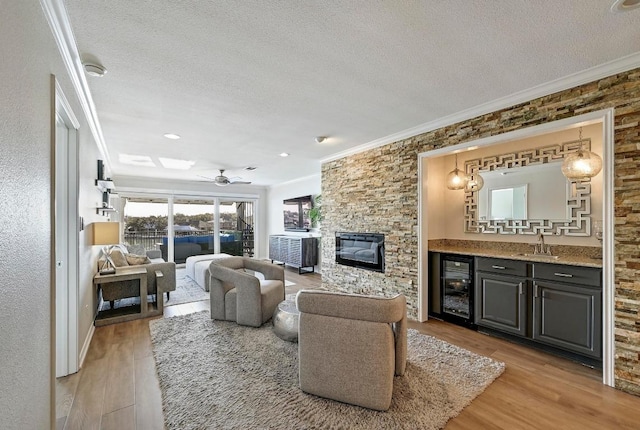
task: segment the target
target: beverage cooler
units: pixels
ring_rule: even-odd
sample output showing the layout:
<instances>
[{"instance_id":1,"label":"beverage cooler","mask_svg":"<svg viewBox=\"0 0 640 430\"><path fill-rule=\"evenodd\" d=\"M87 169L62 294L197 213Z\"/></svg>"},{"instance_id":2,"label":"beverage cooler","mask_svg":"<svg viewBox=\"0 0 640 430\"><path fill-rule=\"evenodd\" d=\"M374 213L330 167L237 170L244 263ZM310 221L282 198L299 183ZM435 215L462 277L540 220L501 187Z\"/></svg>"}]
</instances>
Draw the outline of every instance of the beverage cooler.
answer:
<instances>
[{"instance_id":1,"label":"beverage cooler","mask_svg":"<svg viewBox=\"0 0 640 430\"><path fill-rule=\"evenodd\" d=\"M440 307L442 319L465 326L474 327L474 317L473 313L474 307L473 300L474 284L473 280L474 266L474 262L473 257L469 257L450 254L441 254L440 276L441 298Z\"/></svg>"}]
</instances>

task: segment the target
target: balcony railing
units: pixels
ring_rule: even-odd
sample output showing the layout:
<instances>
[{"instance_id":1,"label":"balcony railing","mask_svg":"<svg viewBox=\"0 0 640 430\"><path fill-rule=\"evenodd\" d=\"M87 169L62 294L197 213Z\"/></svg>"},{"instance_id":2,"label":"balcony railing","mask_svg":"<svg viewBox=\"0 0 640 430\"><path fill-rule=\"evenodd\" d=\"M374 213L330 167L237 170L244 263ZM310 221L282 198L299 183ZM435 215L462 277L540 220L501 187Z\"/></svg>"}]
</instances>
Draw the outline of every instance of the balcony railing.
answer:
<instances>
[{"instance_id":1,"label":"balcony railing","mask_svg":"<svg viewBox=\"0 0 640 430\"><path fill-rule=\"evenodd\" d=\"M174 240L176 249L175 258L176 263L182 263L189 256L202 254L213 253L213 242L214 232L209 230L200 230L196 231L174 231ZM151 250L158 249L162 251L163 257L167 261L167 246L168 238L166 231L158 230L144 230L142 231L125 231L124 235L124 239L128 244L133 245L141 244L147 250ZM253 256L253 242L249 250L245 232L233 230L220 230L220 238L221 252L233 255L242 255ZM188 246L188 251L177 252L180 243L191 243L194 245Z\"/></svg>"}]
</instances>

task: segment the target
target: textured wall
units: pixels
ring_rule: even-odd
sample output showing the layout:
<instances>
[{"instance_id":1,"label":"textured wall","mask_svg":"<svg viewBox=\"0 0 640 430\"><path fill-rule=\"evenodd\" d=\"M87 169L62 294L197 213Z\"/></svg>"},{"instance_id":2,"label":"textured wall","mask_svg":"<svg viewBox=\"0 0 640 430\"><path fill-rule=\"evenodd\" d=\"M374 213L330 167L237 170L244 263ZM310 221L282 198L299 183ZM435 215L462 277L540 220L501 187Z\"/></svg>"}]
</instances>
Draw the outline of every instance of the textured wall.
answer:
<instances>
[{"instance_id":1,"label":"textured wall","mask_svg":"<svg viewBox=\"0 0 640 430\"><path fill-rule=\"evenodd\" d=\"M96 168L97 148L88 127L39 1L2 1L0 32L4 41L0 44L0 56L3 60L0 73L0 197L0 339L0 428L4 430L17 429L50 429L53 373L51 362L53 284L51 275L52 249L51 207L52 203L52 148L51 141L52 97L51 74L55 75L80 123L79 144L81 153L79 210L87 225L96 218L95 205L100 196L93 183ZM96 247L88 245L81 232L79 264L80 270L79 347L83 344L92 320L94 290L92 280L96 258Z\"/></svg>"},{"instance_id":2,"label":"textured wall","mask_svg":"<svg viewBox=\"0 0 640 430\"><path fill-rule=\"evenodd\" d=\"M615 172L615 326L616 355L615 362L616 386L627 391L640 394L640 243L640 75L640 69L636 69L432 131L378 148L323 164L322 179L324 221L322 225L323 281L329 287L344 291L361 292L403 293L407 295L410 317L417 318L417 275L418 259L417 236L417 154L426 151L608 108L615 108ZM387 270L384 274L353 269L335 264L335 231L357 231L385 233L387 242Z\"/></svg>"}]
</instances>

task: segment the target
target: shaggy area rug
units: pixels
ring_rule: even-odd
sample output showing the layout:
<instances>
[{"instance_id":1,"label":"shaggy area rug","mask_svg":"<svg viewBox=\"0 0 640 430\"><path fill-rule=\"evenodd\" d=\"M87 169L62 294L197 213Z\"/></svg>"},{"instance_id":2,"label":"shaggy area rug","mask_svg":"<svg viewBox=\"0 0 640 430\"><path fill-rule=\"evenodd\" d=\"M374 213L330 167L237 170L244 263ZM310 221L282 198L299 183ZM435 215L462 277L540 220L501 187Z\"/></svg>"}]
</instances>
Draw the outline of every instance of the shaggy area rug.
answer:
<instances>
[{"instance_id":1,"label":"shaggy area rug","mask_svg":"<svg viewBox=\"0 0 640 430\"><path fill-rule=\"evenodd\" d=\"M188 315L149 321L156 367L161 387L165 426L169 429L441 429L504 371L504 364L412 330L408 334L408 361L405 376L395 378L392 406L387 412L374 411L302 393L298 385L297 344L284 341L273 335L270 322L259 328L242 327L232 322L212 321L208 311Z\"/></svg>"}]
</instances>

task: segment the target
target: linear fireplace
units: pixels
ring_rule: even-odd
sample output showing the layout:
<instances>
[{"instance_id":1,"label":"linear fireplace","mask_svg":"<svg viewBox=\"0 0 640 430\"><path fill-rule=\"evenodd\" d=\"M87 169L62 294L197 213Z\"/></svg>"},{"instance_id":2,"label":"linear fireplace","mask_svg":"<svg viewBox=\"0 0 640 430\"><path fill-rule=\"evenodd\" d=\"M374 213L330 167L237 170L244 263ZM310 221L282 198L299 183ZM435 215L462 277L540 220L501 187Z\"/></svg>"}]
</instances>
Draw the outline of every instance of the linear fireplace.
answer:
<instances>
[{"instance_id":1,"label":"linear fireplace","mask_svg":"<svg viewBox=\"0 0 640 430\"><path fill-rule=\"evenodd\" d=\"M385 267L384 238L384 234L370 233L336 232L336 262L340 264L376 271L384 273Z\"/></svg>"}]
</instances>

